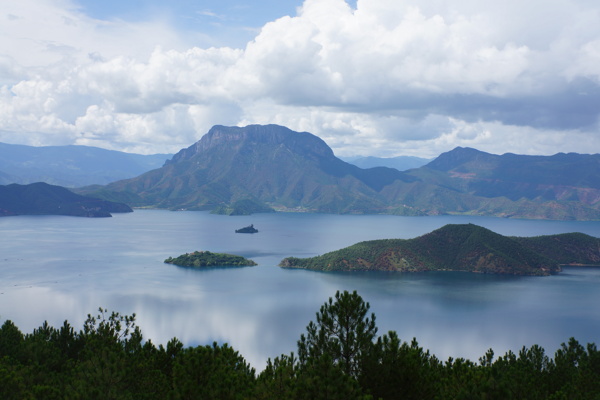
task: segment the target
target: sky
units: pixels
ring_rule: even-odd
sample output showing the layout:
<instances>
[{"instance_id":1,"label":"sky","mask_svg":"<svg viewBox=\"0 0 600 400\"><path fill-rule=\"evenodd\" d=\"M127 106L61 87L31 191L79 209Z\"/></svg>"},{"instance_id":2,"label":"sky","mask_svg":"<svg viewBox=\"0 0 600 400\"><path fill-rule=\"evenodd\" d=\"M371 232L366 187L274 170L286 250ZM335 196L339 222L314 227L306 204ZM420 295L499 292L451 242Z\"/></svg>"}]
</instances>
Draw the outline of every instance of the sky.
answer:
<instances>
[{"instance_id":1,"label":"sky","mask_svg":"<svg viewBox=\"0 0 600 400\"><path fill-rule=\"evenodd\" d=\"M0 142L41 146L75 144L143 154L173 153L194 143L214 125L277 124L318 135L341 157L366 156L391 157L403 155L431 158L461 145L496 154L508 153L549 155L561 152L600 153L600 3L596 0L361 0L263 0L254 3L235 0L0 0Z\"/></svg>"}]
</instances>

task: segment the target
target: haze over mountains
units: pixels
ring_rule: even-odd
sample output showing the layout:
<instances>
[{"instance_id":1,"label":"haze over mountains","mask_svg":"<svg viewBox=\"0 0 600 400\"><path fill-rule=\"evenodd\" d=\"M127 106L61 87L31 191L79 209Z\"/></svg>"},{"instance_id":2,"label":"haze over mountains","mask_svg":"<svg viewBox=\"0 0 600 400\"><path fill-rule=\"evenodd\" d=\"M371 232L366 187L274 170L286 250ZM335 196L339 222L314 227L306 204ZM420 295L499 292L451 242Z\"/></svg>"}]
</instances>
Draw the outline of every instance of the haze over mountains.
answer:
<instances>
[{"instance_id":1,"label":"haze over mountains","mask_svg":"<svg viewBox=\"0 0 600 400\"><path fill-rule=\"evenodd\" d=\"M385 167L394 168L400 171L404 171L415 168L418 168L425 165L431 161L432 159L410 156L401 156L385 158L370 156L364 157L340 157L342 160L364 169L382 166Z\"/></svg>"},{"instance_id":2,"label":"haze over mountains","mask_svg":"<svg viewBox=\"0 0 600 400\"><path fill-rule=\"evenodd\" d=\"M135 178L115 182L101 188L89 188L84 192L136 206L197 210L221 207L239 202L254 203L259 210L269 207L279 210L343 213L382 213L406 215L466 214L526 218L571 219L600 219L600 155L562 154L547 156L494 155L467 148L458 148L443 154L425 166L404 172L384 167L363 169L340 160L322 140L308 132L295 132L277 125L253 125L245 127L215 126L195 144L179 152L161 168L147 172Z\"/></svg>"},{"instance_id":3,"label":"haze over mountains","mask_svg":"<svg viewBox=\"0 0 600 400\"><path fill-rule=\"evenodd\" d=\"M135 177L150 170L162 167L166 161L171 158L174 154L159 154L145 155L128 153L81 145L49 146L41 147L0 143L0 186L13 183L26 184L41 182L68 187L79 187L97 184L103 185L120 180ZM340 159L364 169L381 166L398 169L400 171L421 167L432 160L409 156L402 156L386 158L367 156Z\"/></svg>"},{"instance_id":4,"label":"haze over mountains","mask_svg":"<svg viewBox=\"0 0 600 400\"><path fill-rule=\"evenodd\" d=\"M122 179L134 177L152 169L161 167L172 155L168 154L143 155L126 153L85 146L56 146L38 147L0 143L0 183L5 185L10 183L25 184L41 182L68 187L76 187L94 184L106 184Z\"/></svg>"}]
</instances>

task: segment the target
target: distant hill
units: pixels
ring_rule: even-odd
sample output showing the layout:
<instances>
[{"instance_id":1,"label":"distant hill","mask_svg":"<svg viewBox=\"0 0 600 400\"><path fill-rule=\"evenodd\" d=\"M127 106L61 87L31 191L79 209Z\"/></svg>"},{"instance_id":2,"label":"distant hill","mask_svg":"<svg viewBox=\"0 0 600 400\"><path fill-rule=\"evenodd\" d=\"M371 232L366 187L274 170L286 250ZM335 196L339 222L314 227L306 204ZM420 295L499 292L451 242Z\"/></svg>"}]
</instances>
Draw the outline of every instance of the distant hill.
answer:
<instances>
[{"instance_id":1,"label":"distant hill","mask_svg":"<svg viewBox=\"0 0 600 400\"><path fill-rule=\"evenodd\" d=\"M0 143L0 184L8 184L12 183L25 184L41 182L68 187L77 187L95 184L105 184L119 180L134 177L153 169L160 168L171 155L167 154L143 155L120 152L85 146L56 146L38 147Z\"/></svg>"},{"instance_id":2,"label":"distant hill","mask_svg":"<svg viewBox=\"0 0 600 400\"><path fill-rule=\"evenodd\" d=\"M0 216L25 215L61 215L91 217L111 217L111 213L133 212L131 208L127 205L79 195L72 192L65 188L40 182L27 185L12 184L4 186L0 185Z\"/></svg>"},{"instance_id":3,"label":"distant hill","mask_svg":"<svg viewBox=\"0 0 600 400\"><path fill-rule=\"evenodd\" d=\"M512 216L510 212L517 212L520 216L527 217L530 212L553 219L598 219L598 210L600 206L600 154L591 155L571 153L561 153L551 156L532 156L511 154L495 155L469 148L459 147L449 152L445 153L421 168L410 171L410 174L430 183L452 189L459 192L490 199L497 198L505 198L515 203L513 207L505 207L506 216Z\"/></svg>"},{"instance_id":4,"label":"distant hill","mask_svg":"<svg viewBox=\"0 0 600 400\"><path fill-rule=\"evenodd\" d=\"M401 215L432 215L451 214L484 215L519 218L600 220L600 194L597 182L600 176L599 155L560 154L555 156L541 156L493 155L472 149L459 148L443 154L425 166L402 172L392 168L382 167L363 169L338 159L323 140L307 132L296 132L278 125L252 125L245 127L215 126L195 144L177 153L161 167L138 176L106 185L77 189L79 193L138 206L172 209L207 210L228 214L241 214L269 210L332 213L381 213Z\"/></svg>"},{"instance_id":5,"label":"distant hill","mask_svg":"<svg viewBox=\"0 0 600 400\"><path fill-rule=\"evenodd\" d=\"M350 158L341 158L345 161L364 169L376 167L387 167L396 169L400 171L404 171L415 168L418 168L428 163L433 160L431 159L409 156L401 156L386 158L367 156L368 157Z\"/></svg>"},{"instance_id":6,"label":"distant hill","mask_svg":"<svg viewBox=\"0 0 600 400\"><path fill-rule=\"evenodd\" d=\"M303 259L292 257L282 260L280 266L288 268L299 268L326 271L402 271L406 272L425 271L463 271L485 273L525 275L546 275L560 271L560 264L575 263L600 265L600 239L582 234L556 235L533 238L516 238L506 237L473 224L464 225L447 225L428 234L412 239L392 239L361 242L346 248L316 257ZM570 243L566 246L561 246L566 242Z\"/></svg>"}]
</instances>

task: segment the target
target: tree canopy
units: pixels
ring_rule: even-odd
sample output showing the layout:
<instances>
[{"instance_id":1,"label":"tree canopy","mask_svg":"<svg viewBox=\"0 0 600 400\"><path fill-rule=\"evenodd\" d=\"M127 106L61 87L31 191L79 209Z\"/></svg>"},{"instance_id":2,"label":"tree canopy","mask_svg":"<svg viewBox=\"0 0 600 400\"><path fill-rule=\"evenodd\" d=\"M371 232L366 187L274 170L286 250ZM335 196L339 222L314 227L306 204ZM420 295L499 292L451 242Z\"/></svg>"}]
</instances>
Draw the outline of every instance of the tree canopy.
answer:
<instances>
[{"instance_id":1,"label":"tree canopy","mask_svg":"<svg viewBox=\"0 0 600 400\"><path fill-rule=\"evenodd\" d=\"M226 344L209 344L187 348L175 337L164 346L145 339L135 323L136 314L128 316L102 309L94 316L90 314L79 332L66 321L58 329L45 322L31 333L24 334L9 319L0 326L0 399L319 399L534 399L562 399L597 400L600 396L600 353L594 343L583 345L573 338L563 343L551 358L541 346L524 347L516 353L510 351L496 359L492 348L476 362L460 358L442 362L421 347L415 339L409 342L402 341L393 330L378 337L374 314L369 314L370 306L356 292L338 292L323 305L298 342L297 357L294 352L269 359L264 370L258 374L235 349Z\"/></svg>"}]
</instances>

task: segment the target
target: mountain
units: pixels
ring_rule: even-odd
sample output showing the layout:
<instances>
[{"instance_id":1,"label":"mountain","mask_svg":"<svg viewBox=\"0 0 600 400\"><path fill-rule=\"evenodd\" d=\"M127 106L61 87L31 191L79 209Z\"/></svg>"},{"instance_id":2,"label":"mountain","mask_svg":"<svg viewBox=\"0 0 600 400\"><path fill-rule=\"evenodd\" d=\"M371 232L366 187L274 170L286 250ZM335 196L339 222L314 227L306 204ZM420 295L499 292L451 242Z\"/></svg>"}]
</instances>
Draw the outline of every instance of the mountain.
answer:
<instances>
[{"instance_id":1,"label":"mountain","mask_svg":"<svg viewBox=\"0 0 600 400\"><path fill-rule=\"evenodd\" d=\"M68 187L76 187L97 184L105 184L122 179L134 177L152 169L160 168L171 155L167 154L141 155L108 150L92 147L75 145L38 147L0 143L0 184L7 184L11 183L26 184L37 182L41 182Z\"/></svg>"},{"instance_id":2,"label":"mountain","mask_svg":"<svg viewBox=\"0 0 600 400\"><path fill-rule=\"evenodd\" d=\"M447 225L423 236L412 239L392 239L361 242L346 248L316 257L303 259L292 257L282 260L280 266L288 268L297 268L327 271L435 271L435 270L524 275L546 275L560 271L560 265L569 263L600 264L599 251L600 239L582 234L556 235L533 238L516 238L506 237L479 226L471 224L463 225ZM568 246L559 246L563 242L568 242Z\"/></svg>"},{"instance_id":3,"label":"mountain","mask_svg":"<svg viewBox=\"0 0 600 400\"><path fill-rule=\"evenodd\" d=\"M393 168L402 171L420 167L432 161L431 159L409 156L401 156L386 158L367 156L368 157L350 158L341 158L345 161L364 169L382 166L384 167Z\"/></svg>"},{"instance_id":4,"label":"mountain","mask_svg":"<svg viewBox=\"0 0 600 400\"><path fill-rule=\"evenodd\" d=\"M253 125L245 127L215 126L195 144L177 153L161 167L136 177L112 183L103 187L88 187L77 192L136 206L196 210L209 209L226 214L243 214L273 210L333 213L382 213L402 215L430 215L453 214L481 215L520 218L600 220L600 196L597 182L600 176L599 155L560 154L555 156L521 156L509 154L498 156L471 149L459 148L444 154L422 167L402 172L392 168L382 167L363 169L338 159L321 139L307 132L296 132L278 125Z\"/></svg>"},{"instance_id":5,"label":"mountain","mask_svg":"<svg viewBox=\"0 0 600 400\"><path fill-rule=\"evenodd\" d=\"M145 173L138 177L113 183L102 189L95 188L90 192L106 197L129 196L128 200L135 206L149 206L174 209L211 209L249 199L256 204L266 204L278 210L306 210L318 212L346 213L355 212L380 212L388 207L388 200L379 193L385 187L395 182L410 182L418 180L398 170L383 167L362 169L336 158L330 148L319 138L307 132L295 132L277 125L253 125L242 128L215 126L195 144L179 152L161 168Z\"/></svg>"},{"instance_id":6,"label":"mountain","mask_svg":"<svg viewBox=\"0 0 600 400\"><path fill-rule=\"evenodd\" d=\"M462 192L486 198L504 197L516 202L524 199L539 202L558 202L583 205L597 208L600 203L600 154L593 155L569 153L561 153L551 156L531 156L508 153L501 155L495 155L469 148L458 148L443 154L423 167L412 172L413 176Z\"/></svg>"},{"instance_id":7,"label":"mountain","mask_svg":"<svg viewBox=\"0 0 600 400\"><path fill-rule=\"evenodd\" d=\"M4 186L0 185L0 216L23 215L62 215L92 217L111 217L111 213L133 212L127 205L79 195L72 192L65 188L40 182L27 185L12 184Z\"/></svg>"}]
</instances>

